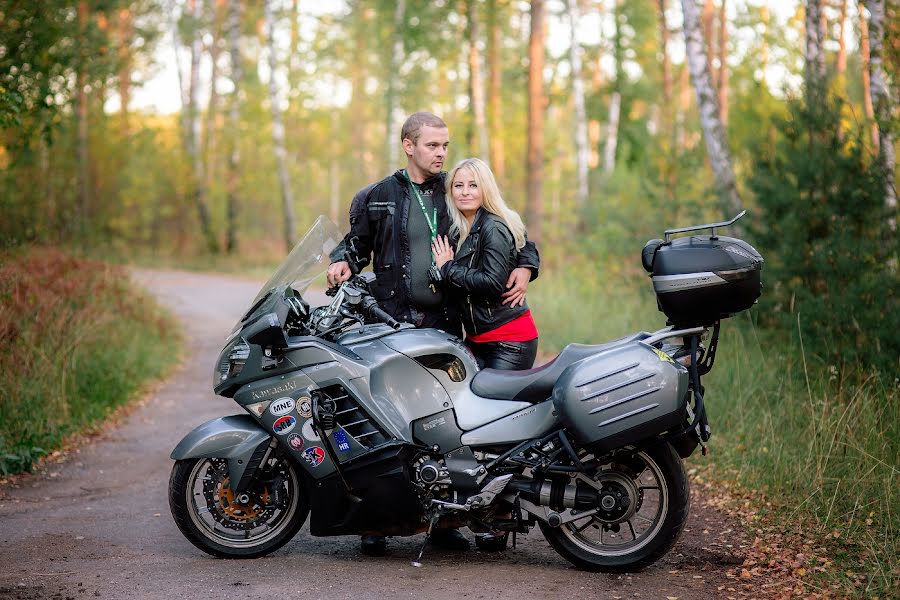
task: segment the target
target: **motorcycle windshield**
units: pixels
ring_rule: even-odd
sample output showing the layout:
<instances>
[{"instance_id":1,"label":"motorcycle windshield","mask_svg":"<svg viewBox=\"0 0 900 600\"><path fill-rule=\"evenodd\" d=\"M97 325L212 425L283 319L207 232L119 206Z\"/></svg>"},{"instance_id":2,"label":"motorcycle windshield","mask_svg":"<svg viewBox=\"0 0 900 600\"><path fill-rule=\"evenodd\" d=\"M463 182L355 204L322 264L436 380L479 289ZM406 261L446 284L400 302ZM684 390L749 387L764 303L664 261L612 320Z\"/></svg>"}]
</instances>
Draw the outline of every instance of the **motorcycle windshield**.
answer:
<instances>
[{"instance_id":1,"label":"motorcycle windshield","mask_svg":"<svg viewBox=\"0 0 900 600\"><path fill-rule=\"evenodd\" d=\"M260 301L275 289L293 288L296 292L302 295L314 279L326 271L330 263L329 253L342 241L344 236L333 222L324 216L319 216L310 228L255 297L247 314L251 314Z\"/></svg>"}]
</instances>

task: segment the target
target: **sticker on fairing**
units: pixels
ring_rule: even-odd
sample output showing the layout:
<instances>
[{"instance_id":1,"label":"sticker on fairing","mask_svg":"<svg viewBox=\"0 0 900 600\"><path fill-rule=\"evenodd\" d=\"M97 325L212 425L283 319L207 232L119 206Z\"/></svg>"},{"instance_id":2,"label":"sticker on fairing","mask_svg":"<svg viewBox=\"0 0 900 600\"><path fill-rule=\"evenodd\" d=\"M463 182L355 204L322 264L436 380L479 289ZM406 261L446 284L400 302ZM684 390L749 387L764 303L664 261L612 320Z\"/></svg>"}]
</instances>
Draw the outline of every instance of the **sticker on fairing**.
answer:
<instances>
[{"instance_id":1,"label":"sticker on fairing","mask_svg":"<svg viewBox=\"0 0 900 600\"><path fill-rule=\"evenodd\" d=\"M351 448L346 433L342 430L336 430L333 435L334 439L337 444L338 448L341 452L348 452Z\"/></svg>"},{"instance_id":2,"label":"sticker on fairing","mask_svg":"<svg viewBox=\"0 0 900 600\"><path fill-rule=\"evenodd\" d=\"M313 427L312 420L307 420L303 425L301 430L303 437L307 440L315 442L321 440L320 436L316 432Z\"/></svg>"},{"instance_id":3,"label":"sticker on fairing","mask_svg":"<svg viewBox=\"0 0 900 600\"><path fill-rule=\"evenodd\" d=\"M297 405L297 409L300 416L305 419L308 419L312 417L312 411L311 398L303 396L298 399Z\"/></svg>"},{"instance_id":4,"label":"sticker on fairing","mask_svg":"<svg viewBox=\"0 0 900 600\"><path fill-rule=\"evenodd\" d=\"M288 397L280 398L272 403L269 409L272 415L277 416L286 415L295 409L295 403L293 399Z\"/></svg>"},{"instance_id":5,"label":"sticker on fairing","mask_svg":"<svg viewBox=\"0 0 900 600\"><path fill-rule=\"evenodd\" d=\"M650 347L658 356L662 361L672 363L674 364L674 359L666 353L658 349Z\"/></svg>"},{"instance_id":6,"label":"sticker on fairing","mask_svg":"<svg viewBox=\"0 0 900 600\"><path fill-rule=\"evenodd\" d=\"M292 430L296 424L296 419L292 416L282 416L273 423L273 430L276 434L283 435Z\"/></svg>"},{"instance_id":7,"label":"sticker on fairing","mask_svg":"<svg viewBox=\"0 0 900 600\"><path fill-rule=\"evenodd\" d=\"M295 450L299 451L303 450L305 445L303 440L301 436L295 433L291 433L288 437L288 444Z\"/></svg>"},{"instance_id":8,"label":"sticker on fairing","mask_svg":"<svg viewBox=\"0 0 900 600\"><path fill-rule=\"evenodd\" d=\"M314 468L320 465L324 460L325 454L322 448L315 446L307 449L303 452L303 456L309 465Z\"/></svg>"}]
</instances>

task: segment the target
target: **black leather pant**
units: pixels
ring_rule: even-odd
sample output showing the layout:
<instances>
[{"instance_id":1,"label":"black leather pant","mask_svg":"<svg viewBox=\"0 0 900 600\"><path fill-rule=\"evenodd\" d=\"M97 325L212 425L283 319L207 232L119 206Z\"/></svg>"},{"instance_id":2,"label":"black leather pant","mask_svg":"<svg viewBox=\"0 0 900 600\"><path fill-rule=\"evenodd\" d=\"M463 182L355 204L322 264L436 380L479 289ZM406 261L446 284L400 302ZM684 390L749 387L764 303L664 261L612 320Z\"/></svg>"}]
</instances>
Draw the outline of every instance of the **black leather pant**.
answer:
<instances>
[{"instance_id":1,"label":"black leather pant","mask_svg":"<svg viewBox=\"0 0 900 600\"><path fill-rule=\"evenodd\" d=\"M480 368L486 368L510 370L522 370L532 368L535 360L538 346L538 338L525 342L486 342L478 343L469 341L465 342L475 356Z\"/></svg>"}]
</instances>

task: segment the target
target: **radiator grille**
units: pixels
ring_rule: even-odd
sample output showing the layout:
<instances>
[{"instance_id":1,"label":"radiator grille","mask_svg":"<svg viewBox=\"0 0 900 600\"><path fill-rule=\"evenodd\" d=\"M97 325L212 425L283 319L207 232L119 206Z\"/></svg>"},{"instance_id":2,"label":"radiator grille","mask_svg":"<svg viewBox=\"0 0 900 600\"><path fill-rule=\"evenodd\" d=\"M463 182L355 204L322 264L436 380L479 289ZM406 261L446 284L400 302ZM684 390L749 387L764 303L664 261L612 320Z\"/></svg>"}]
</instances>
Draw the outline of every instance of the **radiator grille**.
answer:
<instances>
[{"instance_id":1,"label":"radiator grille","mask_svg":"<svg viewBox=\"0 0 900 600\"><path fill-rule=\"evenodd\" d=\"M337 385L318 390L334 404L335 422L342 426L346 433L355 439L359 444L368 448L372 448L382 445L390 439L386 432L343 386Z\"/></svg>"}]
</instances>

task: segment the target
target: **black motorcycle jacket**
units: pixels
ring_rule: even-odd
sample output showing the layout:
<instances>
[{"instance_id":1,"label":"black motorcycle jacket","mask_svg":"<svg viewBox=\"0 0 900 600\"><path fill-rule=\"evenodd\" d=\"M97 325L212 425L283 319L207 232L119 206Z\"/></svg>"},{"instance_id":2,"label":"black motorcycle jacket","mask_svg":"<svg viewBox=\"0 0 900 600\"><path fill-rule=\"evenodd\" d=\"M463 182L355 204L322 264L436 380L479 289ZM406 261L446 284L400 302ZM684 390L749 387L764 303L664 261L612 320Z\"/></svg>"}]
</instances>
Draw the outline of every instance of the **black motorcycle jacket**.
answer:
<instances>
[{"instance_id":1,"label":"black motorcycle jacket","mask_svg":"<svg viewBox=\"0 0 900 600\"><path fill-rule=\"evenodd\" d=\"M410 301L410 273L411 255L407 231L410 207L415 205L404 170L399 170L390 176L361 190L354 196L350 210L350 231L330 255L331 262L344 261L344 253L350 240L354 238L357 259L367 260L371 257L376 280L371 291L381 308L398 320L415 323L415 310ZM438 217L437 235L449 235L451 222L447 211L444 186L446 173L440 173L422 183L421 189L433 189L432 198ZM539 255L533 242L527 242L519 254L515 266L528 267L532 273L532 280L537 278L539 270ZM440 309L448 322L456 322L456 302L446 300Z\"/></svg>"},{"instance_id":2,"label":"black motorcycle jacket","mask_svg":"<svg viewBox=\"0 0 900 600\"><path fill-rule=\"evenodd\" d=\"M502 296L510 272L517 267L519 253L516 249L513 234L501 218L481 208L478 212L468 235L458 248L453 259L443 265L441 272L448 285L448 293L459 308L461 318L467 334L482 334L508 323L529 311L527 303L513 308L508 304L502 304Z\"/></svg>"}]
</instances>

